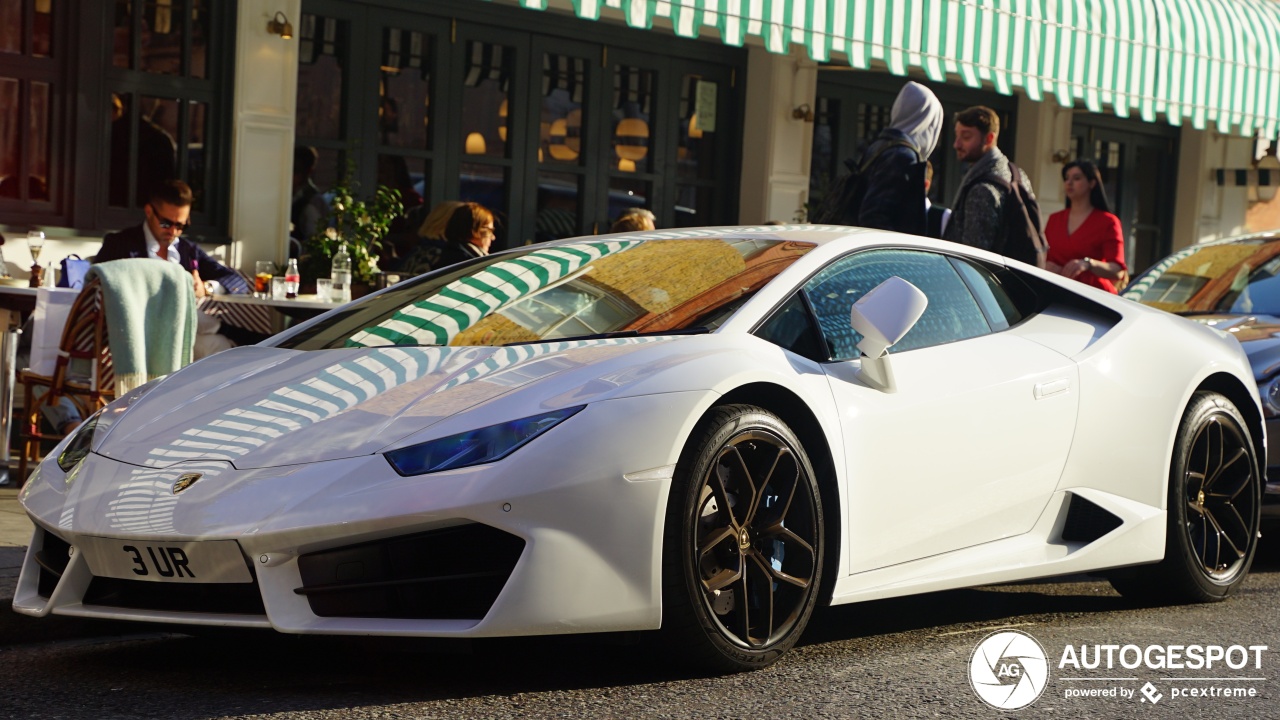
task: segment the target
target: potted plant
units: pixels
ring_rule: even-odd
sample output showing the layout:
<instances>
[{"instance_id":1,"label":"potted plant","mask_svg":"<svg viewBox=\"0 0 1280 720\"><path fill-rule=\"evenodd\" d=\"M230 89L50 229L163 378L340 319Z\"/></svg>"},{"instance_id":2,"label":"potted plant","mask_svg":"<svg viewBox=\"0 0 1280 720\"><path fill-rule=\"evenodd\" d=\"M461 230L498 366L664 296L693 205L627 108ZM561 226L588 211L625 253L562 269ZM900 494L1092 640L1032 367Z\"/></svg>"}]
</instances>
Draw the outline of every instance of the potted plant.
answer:
<instances>
[{"instance_id":1,"label":"potted plant","mask_svg":"<svg viewBox=\"0 0 1280 720\"><path fill-rule=\"evenodd\" d=\"M332 188L328 212L318 225L318 230L307 242L300 261L304 284L314 284L316 277L329 277L331 258L344 241L352 262L353 287L358 295L373 285L379 270L377 264L381 243L393 221L403 213L403 207L399 191L382 185L378 186L372 198L366 200L357 198L358 184L351 179L352 170L349 166L346 176Z\"/></svg>"}]
</instances>

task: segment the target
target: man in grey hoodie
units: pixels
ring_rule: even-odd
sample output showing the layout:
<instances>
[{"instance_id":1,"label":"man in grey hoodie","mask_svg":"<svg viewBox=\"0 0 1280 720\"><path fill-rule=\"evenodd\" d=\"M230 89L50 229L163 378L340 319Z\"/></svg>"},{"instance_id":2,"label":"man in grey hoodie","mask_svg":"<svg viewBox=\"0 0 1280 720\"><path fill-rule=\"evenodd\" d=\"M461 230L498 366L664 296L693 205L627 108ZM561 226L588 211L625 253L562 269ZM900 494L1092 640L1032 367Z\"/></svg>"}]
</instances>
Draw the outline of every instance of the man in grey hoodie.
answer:
<instances>
[{"instance_id":1,"label":"man in grey hoodie","mask_svg":"<svg viewBox=\"0 0 1280 720\"><path fill-rule=\"evenodd\" d=\"M958 160L971 164L954 197L951 216L944 233L945 239L1003 254L1008 230L1005 226L1004 203L1008 201L1006 190L993 181L997 177L1009 184L1014 180L1009 160L996 145L999 132L999 118L995 111L985 106L974 106L958 112L955 117L955 141L953 145ZM1030 198L1035 198L1028 177L1019 169L1017 182L1021 183Z\"/></svg>"}]
</instances>

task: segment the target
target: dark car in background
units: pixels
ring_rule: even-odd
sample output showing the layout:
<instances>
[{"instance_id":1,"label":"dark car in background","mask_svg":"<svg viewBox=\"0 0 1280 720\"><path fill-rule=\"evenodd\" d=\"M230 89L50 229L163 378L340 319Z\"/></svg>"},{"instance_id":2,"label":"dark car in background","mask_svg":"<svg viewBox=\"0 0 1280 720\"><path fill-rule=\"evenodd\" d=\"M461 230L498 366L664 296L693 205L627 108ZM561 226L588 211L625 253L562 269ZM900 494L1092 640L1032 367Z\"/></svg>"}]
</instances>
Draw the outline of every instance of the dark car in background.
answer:
<instances>
[{"instance_id":1,"label":"dark car in background","mask_svg":"<svg viewBox=\"0 0 1280 720\"><path fill-rule=\"evenodd\" d=\"M1193 245L1168 256L1137 277L1121 294L1126 298L1200 322L1231 334L1240 342L1249 358L1258 387L1269 436L1280 439L1280 232L1267 232L1236 237ZM1273 441L1268 447L1266 462L1268 480L1264 496L1263 517L1280 518L1280 442Z\"/></svg>"}]
</instances>

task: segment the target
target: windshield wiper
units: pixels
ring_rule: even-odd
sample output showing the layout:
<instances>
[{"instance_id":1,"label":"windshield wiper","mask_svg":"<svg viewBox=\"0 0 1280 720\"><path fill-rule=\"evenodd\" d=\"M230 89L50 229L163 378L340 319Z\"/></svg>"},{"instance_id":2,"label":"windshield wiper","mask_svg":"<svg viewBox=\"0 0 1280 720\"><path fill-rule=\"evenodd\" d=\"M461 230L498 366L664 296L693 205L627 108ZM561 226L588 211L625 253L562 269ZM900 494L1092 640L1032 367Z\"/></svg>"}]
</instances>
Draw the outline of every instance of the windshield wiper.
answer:
<instances>
[{"instance_id":1,"label":"windshield wiper","mask_svg":"<svg viewBox=\"0 0 1280 720\"><path fill-rule=\"evenodd\" d=\"M636 330L622 330L581 335L518 341L507 343L502 346L508 346L575 341L631 337L677 335L692 335L709 333L710 329L704 326L697 326L688 328L641 332Z\"/></svg>"}]
</instances>

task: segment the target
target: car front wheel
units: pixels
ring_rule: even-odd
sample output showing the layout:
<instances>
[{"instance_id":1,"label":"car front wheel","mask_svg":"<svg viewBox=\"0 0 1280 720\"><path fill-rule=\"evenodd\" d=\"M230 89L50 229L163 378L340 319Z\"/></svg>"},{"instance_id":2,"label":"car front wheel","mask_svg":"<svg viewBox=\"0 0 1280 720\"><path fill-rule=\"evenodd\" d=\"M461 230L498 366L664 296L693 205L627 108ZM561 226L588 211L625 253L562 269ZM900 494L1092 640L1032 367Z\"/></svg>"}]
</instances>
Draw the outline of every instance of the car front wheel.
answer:
<instances>
[{"instance_id":1,"label":"car front wheel","mask_svg":"<svg viewBox=\"0 0 1280 720\"><path fill-rule=\"evenodd\" d=\"M731 672L766 667L795 644L812 614L822 576L824 532L821 498L810 462L794 433L776 415L755 406L731 405L715 408L694 434L677 467L668 504L664 542L663 636L666 649L679 648L679 658L701 669Z\"/></svg>"}]
</instances>

